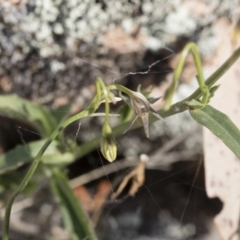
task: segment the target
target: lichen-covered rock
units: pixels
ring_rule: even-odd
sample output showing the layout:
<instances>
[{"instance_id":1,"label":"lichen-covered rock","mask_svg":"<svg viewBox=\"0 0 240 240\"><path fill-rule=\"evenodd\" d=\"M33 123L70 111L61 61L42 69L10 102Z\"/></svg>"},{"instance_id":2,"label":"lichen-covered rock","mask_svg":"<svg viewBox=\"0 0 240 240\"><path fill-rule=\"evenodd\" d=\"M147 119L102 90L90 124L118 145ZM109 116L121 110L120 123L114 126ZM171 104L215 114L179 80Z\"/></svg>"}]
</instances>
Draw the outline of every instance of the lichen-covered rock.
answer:
<instances>
[{"instance_id":1,"label":"lichen-covered rock","mask_svg":"<svg viewBox=\"0 0 240 240\"><path fill-rule=\"evenodd\" d=\"M74 100L84 85L94 82L97 76L101 76L108 82L124 73L135 70L136 60L141 60L142 52L148 49L155 51L175 40L178 35L190 35L205 21L210 18L212 13L206 16L193 14L186 6L186 1L181 0L175 1L156 0L152 1L148 0L143 2L139 0L130 1L124 0L119 1L91 0L28 0L12 1L3 0L0 4L1 15L0 20L0 82L1 92L6 92L1 79L9 79L11 87L7 92L14 92L22 96L34 99L44 103L51 103L57 98L68 94L70 100ZM213 8L218 6L218 13L228 9L234 9L238 1L231 1L231 6L225 1L219 6L220 0L209 0L208 2ZM117 37L108 39L110 33ZM96 68L97 64L103 68ZM128 63L124 63L127 57Z\"/></svg>"}]
</instances>

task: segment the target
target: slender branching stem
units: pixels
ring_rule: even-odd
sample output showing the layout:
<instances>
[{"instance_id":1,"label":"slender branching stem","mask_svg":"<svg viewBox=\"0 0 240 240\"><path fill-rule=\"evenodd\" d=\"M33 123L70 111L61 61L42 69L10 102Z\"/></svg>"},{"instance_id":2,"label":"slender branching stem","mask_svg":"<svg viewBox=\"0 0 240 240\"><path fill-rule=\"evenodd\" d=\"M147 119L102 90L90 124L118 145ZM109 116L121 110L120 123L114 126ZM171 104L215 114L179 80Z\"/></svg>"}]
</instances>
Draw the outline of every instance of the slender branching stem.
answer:
<instances>
[{"instance_id":1,"label":"slender branching stem","mask_svg":"<svg viewBox=\"0 0 240 240\"><path fill-rule=\"evenodd\" d=\"M199 54L194 43L188 43L185 48L174 73L173 82L165 96L168 110L161 110L158 112L163 118L188 110L184 102L202 97L202 102L204 106L209 100L209 89L233 64L240 56L240 48L237 49L227 61L204 82ZM46 141L38 153L24 178L8 202L5 213L4 222L3 235L2 240L8 240L9 224L12 205L18 194L22 192L29 182L33 175L45 151L51 143L63 129L73 122L82 118L87 117L94 113L97 109L100 103L102 96L102 79L97 79L96 84L96 95L86 109L68 119L59 126ZM200 87L191 95L187 98L171 106L172 97L183 69L184 63L187 55L190 50L192 50L198 74L197 79ZM93 149L100 141L100 137L99 137L94 139L94 140L82 145L74 154L76 158L84 155ZM108 90L119 90L129 95L131 91L119 84L115 84L107 87ZM126 127L127 122L119 125L112 130L113 135L120 135ZM109 100L105 99L108 104L106 104L106 110L109 115ZM150 122L157 121L155 116L150 117ZM133 129L137 127L137 125L133 125Z\"/></svg>"}]
</instances>

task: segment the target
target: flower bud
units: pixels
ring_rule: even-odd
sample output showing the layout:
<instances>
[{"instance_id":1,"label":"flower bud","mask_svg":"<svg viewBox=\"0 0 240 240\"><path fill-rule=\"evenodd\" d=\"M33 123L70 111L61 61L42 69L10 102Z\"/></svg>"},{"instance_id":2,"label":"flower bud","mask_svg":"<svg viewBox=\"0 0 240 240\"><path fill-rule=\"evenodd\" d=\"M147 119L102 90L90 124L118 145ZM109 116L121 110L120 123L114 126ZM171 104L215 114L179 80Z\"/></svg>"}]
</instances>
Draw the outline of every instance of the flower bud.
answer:
<instances>
[{"instance_id":1,"label":"flower bud","mask_svg":"<svg viewBox=\"0 0 240 240\"><path fill-rule=\"evenodd\" d=\"M105 122L102 129L102 138L100 144L100 149L103 155L109 162L113 162L116 158L117 154L117 147L112 134L112 130L108 122Z\"/></svg>"},{"instance_id":2,"label":"flower bud","mask_svg":"<svg viewBox=\"0 0 240 240\"><path fill-rule=\"evenodd\" d=\"M117 147L115 142L112 136L110 135L108 136L102 137L100 144L100 149L103 155L109 162L113 162L116 158L117 154Z\"/></svg>"}]
</instances>

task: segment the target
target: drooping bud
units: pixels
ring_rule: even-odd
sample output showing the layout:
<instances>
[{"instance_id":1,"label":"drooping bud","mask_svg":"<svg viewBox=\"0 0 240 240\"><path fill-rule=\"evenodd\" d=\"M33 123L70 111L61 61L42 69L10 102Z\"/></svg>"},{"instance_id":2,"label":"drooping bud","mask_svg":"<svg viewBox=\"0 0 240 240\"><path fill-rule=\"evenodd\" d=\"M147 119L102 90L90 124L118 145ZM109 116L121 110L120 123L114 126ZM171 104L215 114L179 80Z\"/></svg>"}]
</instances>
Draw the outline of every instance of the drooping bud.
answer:
<instances>
[{"instance_id":1,"label":"drooping bud","mask_svg":"<svg viewBox=\"0 0 240 240\"><path fill-rule=\"evenodd\" d=\"M109 162L113 162L116 158L117 154L117 148L116 143L113 137L111 127L109 126L110 125L106 123L103 125L102 134L102 138L100 144L100 149L103 155Z\"/></svg>"},{"instance_id":2,"label":"drooping bud","mask_svg":"<svg viewBox=\"0 0 240 240\"><path fill-rule=\"evenodd\" d=\"M109 162L113 162L116 158L117 154L117 148L116 143L113 138L112 136L107 136L109 137L102 137L100 145L100 149L103 155Z\"/></svg>"}]
</instances>

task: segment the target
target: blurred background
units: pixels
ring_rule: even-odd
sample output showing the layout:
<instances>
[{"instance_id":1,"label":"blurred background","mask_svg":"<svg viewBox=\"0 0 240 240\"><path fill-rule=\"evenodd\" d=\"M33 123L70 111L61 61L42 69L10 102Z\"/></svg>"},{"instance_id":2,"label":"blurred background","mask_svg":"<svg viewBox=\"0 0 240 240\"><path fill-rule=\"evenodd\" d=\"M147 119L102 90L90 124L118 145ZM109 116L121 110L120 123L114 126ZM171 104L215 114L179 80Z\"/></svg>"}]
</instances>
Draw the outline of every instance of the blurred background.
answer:
<instances>
[{"instance_id":1,"label":"blurred background","mask_svg":"<svg viewBox=\"0 0 240 240\"><path fill-rule=\"evenodd\" d=\"M76 113L85 107L95 94L95 79L100 76L106 84L120 83L135 91L140 83L143 89L152 86L152 97L162 97L170 82L181 51L186 43L190 41L196 42L204 63L211 64L219 47L220 39L236 20L240 4L238 0L122 0L8 0L0 0L0 91L1 95L14 94L50 108L53 113L63 106L70 105L70 114ZM155 122L150 127L150 139L146 139L142 128L131 131L117 138L118 152L118 161L112 165L103 159L97 148L82 158L66 167L72 188L93 221L99 239L106 240L114 239L151 240L159 239L168 240L184 240L189 239L208 240L221 239L211 221L221 209L222 205L218 199L209 199L205 192L201 129L185 112L176 116L167 118L165 122ZM49 188L49 184L44 175L37 173L25 194L18 199L11 218L11 239L37 239L41 240L60 239L71 239L64 227L59 209ZM5 153L16 146L39 138L28 125L0 117L0 152ZM147 154L151 160L146 165L146 174L144 186L138 190L134 198L128 195L128 186L119 197L117 201L111 201L110 196L122 180L139 161L140 154ZM78 123L74 123L65 131L66 139L71 138L80 144L95 138L101 131L102 119L87 119L82 122L80 131L75 138L78 128ZM174 97L174 101L178 101L191 94L198 87L195 78L196 72L193 59L190 55L187 60L180 84ZM11 183L8 187L0 177L0 226L2 230L4 207L7 199L19 180L15 180L11 174ZM24 165L15 172L16 179L25 173L29 165ZM160 100L154 107L157 111L163 106ZM22 127L20 132L16 129L16 125ZM113 126L118 123L113 119Z\"/></svg>"}]
</instances>

